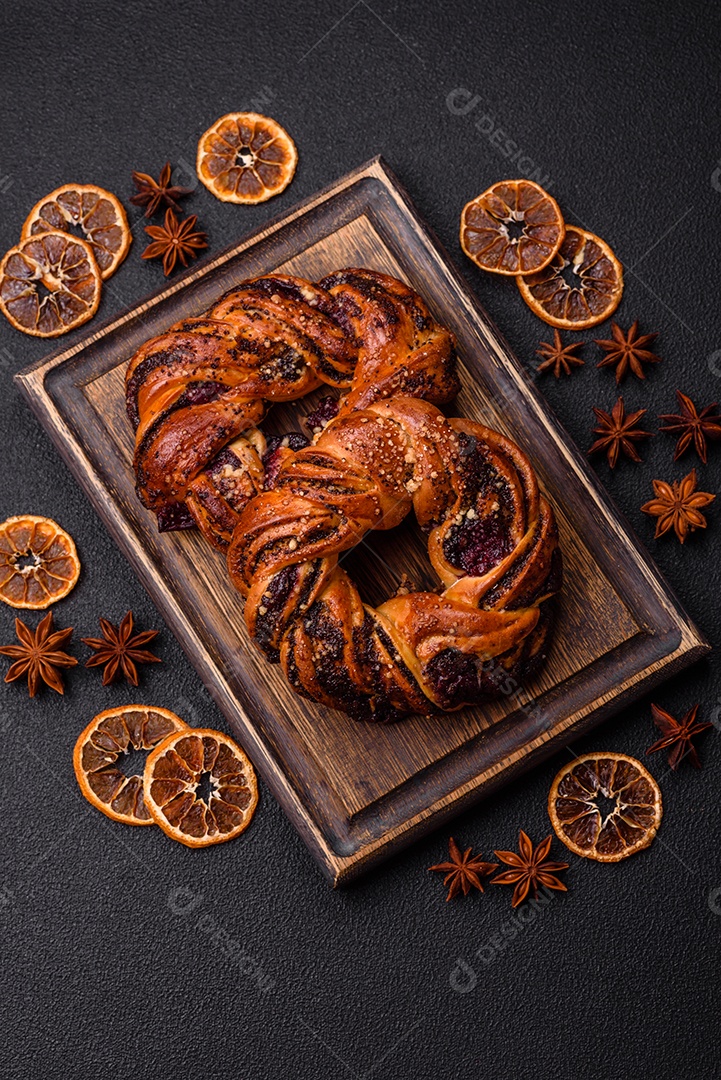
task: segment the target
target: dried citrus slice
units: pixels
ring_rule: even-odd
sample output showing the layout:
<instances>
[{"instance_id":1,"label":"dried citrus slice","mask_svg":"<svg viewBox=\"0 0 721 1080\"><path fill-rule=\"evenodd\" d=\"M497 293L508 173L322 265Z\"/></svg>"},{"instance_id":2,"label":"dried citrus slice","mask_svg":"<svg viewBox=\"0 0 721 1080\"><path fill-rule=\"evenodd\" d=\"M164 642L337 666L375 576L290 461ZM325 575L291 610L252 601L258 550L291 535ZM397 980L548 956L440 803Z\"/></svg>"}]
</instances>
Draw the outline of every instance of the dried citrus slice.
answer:
<instances>
[{"instance_id":1,"label":"dried citrus slice","mask_svg":"<svg viewBox=\"0 0 721 1080\"><path fill-rule=\"evenodd\" d=\"M134 752L150 751L172 733L192 730L175 714L165 709L138 705L127 705L103 711L97 715L83 731L76 742L73 758L75 774L84 797L98 809L112 819L131 825L153 825L153 819L145 806L143 794L143 777L138 773L127 775L121 767L123 757Z\"/></svg>"},{"instance_id":2,"label":"dried citrus slice","mask_svg":"<svg viewBox=\"0 0 721 1080\"><path fill-rule=\"evenodd\" d=\"M564 235L564 222L558 203L535 182L528 180L510 180L496 183L465 205L461 217L460 241L465 254L482 269L505 275L529 274L539 270L548 264L559 249Z\"/></svg>"},{"instance_id":3,"label":"dried citrus slice","mask_svg":"<svg viewBox=\"0 0 721 1080\"><path fill-rule=\"evenodd\" d=\"M101 290L101 275L90 246L84 241L58 230L27 238L7 252L0 263L0 309L14 327L30 335L46 338L55 337L78 327L91 318L99 305Z\"/></svg>"},{"instance_id":4,"label":"dried citrus slice","mask_svg":"<svg viewBox=\"0 0 721 1080\"><path fill-rule=\"evenodd\" d=\"M127 255L132 238L124 208L115 195L95 185L66 184L53 191L34 206L24 224L20 239L48 231L63 231L77 236L75 230L79 230L92 249L103 279L110 277Z\"/></svg>"},{"instance_id":5,"label":"dried citrus slice","mask_svg":"<svg viewBox=\"0 0 721 1080\"><path fill-rule=\"evenodd\" d=\"M198 146L197 161L197 173L202 183L221 201L253 204L262 202L283 191L293 178L298 158L296 147L289 135L275 120L256 113L231 113L222 117L201 136Z\"/></svg>"},{"instance_id":6,"label":"dried citrus slice","mask_svg":"<svg viewBox=\"0 0 721 1080\"><path fill-rule=\"evenodd\" d=\"M559 839L575 854L603 862L616 862L648 846L655 836L662 817L661 792L655 780L642 764L634 758L618 753L590 753L569 763L555 777L549 794L548 809L553 827Z\"/></svg>"},{"instance_id":7,"label":"dried citrus slice","mask_svg":"<svg viewBox=\"0 0 721 1080\"><path fill-rule=\"evenodd\" d=\"M0 599L12 607L38 610L46 608L67 595L78 581L80 564L73 539L52 519L33 515L13 516L0 524Z\"/></svg>"},{"instance_id":8,"label":"dried citrus slice","mask_svg":"<svg viewBox=\"0 0 721 1080\"><path fill-rule=\"evenodd\" d=\"M190 847L202 847L230 840L244 831L252 819L258 800L257 784L253 768L243 751L230 738L215 730L194 728L189 731L170 735L147 758L144 777L145 804L154 819L167 835ZM208 796L204 799L197 789L205 777L208 782Z\"/></svg>"},{"instance_id":9,"label":"dried citrus slice","mask_svg":"<svg viewBox=\"0 0 721 1080\"><path fill-rule=\"evenodd\" d=\"M566 226L566 233L559 251L545 268L531 275L516 278L521 294L532 311L545 322L555 327L578 330L597 325L613 313L620 302L623 290L623 272L621 264L605 241L585 230L572 226Z\"/></svg>"}]
</instances>

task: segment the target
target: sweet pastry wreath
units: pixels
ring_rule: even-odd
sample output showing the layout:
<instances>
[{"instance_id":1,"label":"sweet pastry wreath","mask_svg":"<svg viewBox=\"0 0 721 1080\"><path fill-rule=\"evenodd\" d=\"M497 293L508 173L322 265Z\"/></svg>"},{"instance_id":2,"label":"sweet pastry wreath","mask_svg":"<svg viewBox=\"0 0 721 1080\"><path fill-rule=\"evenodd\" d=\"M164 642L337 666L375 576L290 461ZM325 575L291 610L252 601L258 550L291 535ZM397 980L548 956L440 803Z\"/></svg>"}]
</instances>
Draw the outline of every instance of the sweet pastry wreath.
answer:
<instances>
[{"instance_id":1,"label":"sweet pastry wreath","mask_svg":"<svg viewBox=\"0 0 721 1080\"><path fill-rule=\"evenodd\" d=\"M422 298L400 281L369 270L348 268L314 283L278 274L244 282L201 317L185 320L141 347L129 364L126 381L128 412L136 428L135 468L140 499L157 514L161 530L197 525L213 545L226 551L231 580L246 598L245 617L250 634L268 658L281 664L296 692L365 720L391 719L408 712L429 714L515 692L543 661L552 623L552 598L561 585L561 559L554 516L526 456L508 437L474 422L445 416L440 410L458 391L452 335L434 321ZM366 605L339 560L371 530L393 528L412 510L428 537L429 558L444 588L438 592L403 592L374 609ZM311 443L298 433L268 441L256 427L269 403L302 397L323 383L348 392L336 403L326 403L310 421L316 433Z\"/></svg>"}]
</instances>

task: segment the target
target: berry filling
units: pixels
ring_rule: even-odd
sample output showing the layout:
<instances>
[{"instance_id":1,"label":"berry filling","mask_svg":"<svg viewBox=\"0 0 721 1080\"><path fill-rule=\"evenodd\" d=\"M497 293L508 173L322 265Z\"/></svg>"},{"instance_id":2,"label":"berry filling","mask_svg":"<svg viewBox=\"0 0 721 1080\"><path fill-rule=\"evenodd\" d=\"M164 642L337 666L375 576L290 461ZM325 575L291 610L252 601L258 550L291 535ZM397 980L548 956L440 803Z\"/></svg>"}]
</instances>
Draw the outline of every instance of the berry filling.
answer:
<instances>
[{"instance_id":1,"label":"berry filling","mask_svg":"<svg viewBox=\"0 0 721 1080\"><path fill-rule=\"evenodd\" d=\"M162 508L157 515L158 525L158 529L160 533L183 530L196 527L196 523L186 506L182 503L174 503Z\"/></svg>"},{"instance_id":2,"label":"berry filling","mask_svg":"<svg viewBox=\"0 0 721 1080\"><path fill-rule=\"evenodd\" d=\"M320 433L326 425L337 416L339 409L339 401L331 395L327 395L320 399L315 409L305 417L305 423L309 431L314 435Z\"/></svg>"},{"instance_id":3,"label":"berry filling","mask_svg":"<svg viewBox=\"0 0 721 1080\"><path fill-rule=\"evenodd\" d=\"M207 471L210 476L215 480L217 479L217 474L221 472L226 466L236 469L242 467L242 462L238 457L231 449L227 447L220 451L208 466Z\"/></svg>"},{"instance_id":4,"label":"berry filling","mask_svg":"<svg viewBox=\"0 0 721 1080\"><path fill-rule=\"evenodd\" d=\"M511 552L511 544L506 525L499 513L488 517L471 519L465 517L462 524L452 527L444 541L444 555L450 564L470 575L481 576L491 569Z\"/></svg>"},{"instance_id":5,"label":"berry filling","mask_svg":"<svg viewBox=\"0 0 721 1080\"><path fill-rule=\"evenodd\" d=\"M265 474L265 489L269 490L273 488L284 457L281 450L288 449L294 452L303 449L309 445L309 439L300 432L290 432L283 436L269 436L266 441L266 451L261 459Z\"/></svg>"},{"instance_id":6,"label":"berry filling","mask_svg":"<svg viewBox=\"0 0 721 1080\"><path fill-rule=\"evenodd\" d=\"M444 709L451 708L477 700L481 691L477 657L449 647L436 655L425 667L424 675L440 700Z\"/></svg>"},{"instance_id":7,"label":"berry filling","mask_svg":"<svg viewBox=\"0 0 721 1080\"><path fill-rule=\"evenodd\" d=\"M178 403L178 406L192 406L205 404L215 400L228 388L223 384L216 381L204 381L191 384L187 389Z\"/></svg>"}]
</instances>

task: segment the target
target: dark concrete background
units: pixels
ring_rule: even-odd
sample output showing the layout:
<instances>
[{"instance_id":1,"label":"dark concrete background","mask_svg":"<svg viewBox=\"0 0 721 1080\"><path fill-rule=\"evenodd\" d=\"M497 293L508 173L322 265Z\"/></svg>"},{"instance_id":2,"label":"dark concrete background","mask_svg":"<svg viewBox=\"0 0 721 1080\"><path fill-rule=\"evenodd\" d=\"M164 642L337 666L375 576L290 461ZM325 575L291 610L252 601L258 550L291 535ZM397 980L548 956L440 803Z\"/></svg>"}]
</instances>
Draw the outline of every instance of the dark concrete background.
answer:
<instances>
[{"instance_id":1,"label":"dark concrete background","mask_svg":"<svg viewBox=\"0 0 721 1080\"><path fill-rule=\"evenodd\" d=\"M716 991L721 925L717 732L702 738L703 771L670 772L662 754L650 759L667 807L660 836L649 850L615 867L569 857L568 892L512 920L509 890L498 888L446 905L441 881L425 869L445 855L448 832L485 853L514 844L521 826L539 841L550 830L545 808L549 784L567 751L345 892L332 893L267 791L246 837L223 847L193 853L151 829L133 830L109 822L80 799L70 764L75 737L96 710L136 699L172 707L196 725L226 726L167 629L158 641L164 664L145 669L141 688L102 689L96 672L71 670L64 699L47 691L31 702L19 684L1 690L0 816L3 845L0 908L4 994L1 1074L8 1077L355 1077L566 1076L578 1080L643 1076L710 1078L720 1073ZM626 291L617 319L657 333L662 364L622 387L628 407L645 408L652 431L679 386L703 406L721 395L718 232L721 213L721 133L718 120L719 9L710 4L455 3L203 3L2 4L3 136L0 146L0 248L11 247L33 202L63 181L95 181L128 200L131 168L157 173L165 161L193 163L198 135L225 111L256 107L283 122L299 146L300 164L291 188L258 208L223 205L201 187L185 204L209 234L211 254L379 151L385 155L522 361L533 371L537 344L551 335L526 309L512 284L476 270L458 249L457 222L462 204L496 179L538 169L568 217L607 238L626 267ZM0 516L32 511L57 518L77 540L84 570L78 587L55 611L57 623L93 635L98 614L116 621L131 607L143 628L160 624L152 606L11 382L11 374L54 347L20 335L0 319L0 421L4 450ZM652 521L639 512L654 477L681 478L695 462L693 455L673 464L673 439L664 434L644 445L642 465L624 461L613 473L597 458L598 472L699 625L719 644L719 509L711 506L708 531L681 547L673 537L654 543ZM597 347L586 345L586 366L568 380L543 377L541 387L578 445L589 447L592 403L610 409L616 397L612 373L596 369ZM128 259L106 288L95 324L164 284L160 265L140 262L144 238L139 210L130 207L135 239ZM698 701L705 719L718 718L721 687L714 658L666 684L653 697L676 715ZM642 755L656 736L645 699L575 745ZM705 490L721 491L721 447L698 472ZM447 95L462 86L479 100L464 116L448 111ZM0 637L12 640L13 612L2 608ZM608 336L607 324L581 337Z\"/></svg>"}]
</instances>

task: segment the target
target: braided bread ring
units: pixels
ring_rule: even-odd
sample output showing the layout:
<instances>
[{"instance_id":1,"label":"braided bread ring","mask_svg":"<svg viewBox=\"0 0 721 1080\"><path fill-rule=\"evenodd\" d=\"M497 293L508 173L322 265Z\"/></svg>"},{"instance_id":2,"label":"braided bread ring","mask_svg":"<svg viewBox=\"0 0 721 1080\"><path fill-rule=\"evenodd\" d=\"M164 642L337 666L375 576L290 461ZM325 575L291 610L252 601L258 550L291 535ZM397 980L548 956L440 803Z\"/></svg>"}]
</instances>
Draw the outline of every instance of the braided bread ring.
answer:
<instances>
[{"instance_id":1,"label":"braided bread ring","mask_svg":"<svg viewBox=\"0 0 721 1080\"><path fill-rule=\"evenodd\" d=\"M561 560L553 511L542 495L528 459L512 441L480 424L445 417L435 406L450 401L458 390L451 334L435 323L422 300L400 281L368 270L344 270L315 283L275 275L247 282L230 292L206 315L177 324L166 334L144 345L130 363L127 378L128 412L137 430L135 462L139 495L165 528L197 524L215 547L227 548L230 577L246 598L247 629L270 660L281 663L292 686L301 694L362 719L391 719L408 712L430 713L455 709L515 691L544 659L552 622L552 598L561 585ZM393 528L412 509L428 535L429 556L445 590L397 595L376 609L366 606L339 561L369 530ZM337 415L306 448L285 444L264 458L265 440L256 427L268 401L295 399L324 383L346 389Z\"/></svg>"}]
</instances>

